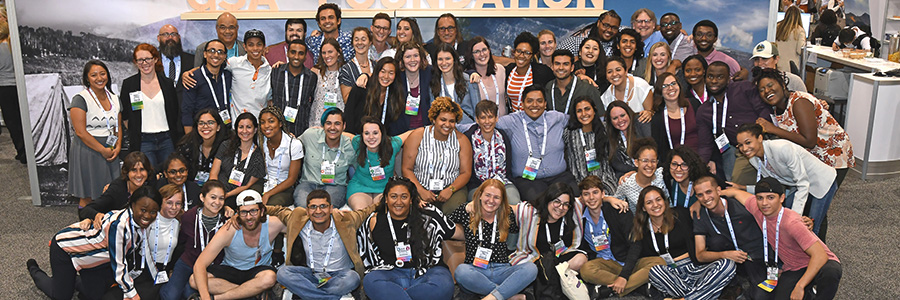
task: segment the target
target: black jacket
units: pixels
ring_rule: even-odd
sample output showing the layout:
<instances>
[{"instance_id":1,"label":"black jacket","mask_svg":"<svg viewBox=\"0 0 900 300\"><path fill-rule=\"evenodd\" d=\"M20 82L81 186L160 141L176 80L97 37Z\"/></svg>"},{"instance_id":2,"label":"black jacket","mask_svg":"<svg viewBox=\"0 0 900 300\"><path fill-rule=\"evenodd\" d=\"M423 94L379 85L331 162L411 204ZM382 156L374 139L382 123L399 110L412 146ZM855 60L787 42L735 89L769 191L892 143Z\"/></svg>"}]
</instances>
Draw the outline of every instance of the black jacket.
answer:
<instances>
[{"instance_id":1,"label":"black jacket","mask_svg":"<svg viewBox=\"0 0 900 300\"><path fill-rule=\"evenodd\" d=\"M120 176L109 183L107 188L99 198L93 199L93 201L79 211L79 219L82 220L88 218L93 219L99 213L104 214L114 210L123 209L127 207L128 201L131 195L128 191L127 183L124 177ZM143 185L152 187L156 185L155 180L151 180L153 176L148 176L148 178Z\"/></svg>"},{"instance_id":2,"label":"black jacket","mask_svg":"<svg viewBox=\"0 0 900 300\"><path fill-rule=\"evenodd\" d=\"M610 243L610 248L615 259L621 262L625 261L632 242L628 238L631 232L633 225L633 215L631 211L627 211L624 213L620 213L608 203L603 203L601 209L605 220L609 227ZM589 260L596 258L596 253L591 245L585 241L581 242L579 249L586 252ZM590 231L589 229L591 221L584 219L585 234L583 236L590 240Z\"/></svg>"},{"instance_id":3,"label":"black jacket","mask_svg":"<svg viewBox=\"0 0 900 300\"><path fill-rule=\"evenodd\" d=\"M119 95L119 99L122 111L122 121L128 121L127 131L130 151L140 151L141 140L142 114L143 110L133 111L132 108L129 94L133 92L140 92L141 86L139 73L124 79ZM157 77L164 100L165 112L169 129L168 132L174 146L184 134L181 121L179 100L173 82L158 71ZM182 56L182 62L186 59Z\"/></svg>"}]
</instances>

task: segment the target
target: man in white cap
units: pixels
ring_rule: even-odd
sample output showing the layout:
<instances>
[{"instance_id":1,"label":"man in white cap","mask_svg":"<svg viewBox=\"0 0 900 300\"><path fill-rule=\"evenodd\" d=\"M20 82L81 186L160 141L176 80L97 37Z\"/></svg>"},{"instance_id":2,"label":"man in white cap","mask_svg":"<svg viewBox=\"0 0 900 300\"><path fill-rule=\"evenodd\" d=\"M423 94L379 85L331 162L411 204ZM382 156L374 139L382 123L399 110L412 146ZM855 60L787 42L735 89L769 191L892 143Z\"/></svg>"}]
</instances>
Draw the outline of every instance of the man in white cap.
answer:
<instances>
[{"instance_id":1,"label":"man in white cap","mask_svg":"<svg viewBox=\"0 0 900 300\"><path fill-rule=\"evenodd\" d=\"M261 194L252 190L245 190L238 195L236 201L238 208L236 215L236 225L223 227L213 238L198 258L194 266L194 273L190 279L190 285L199 291L190 299L244 299L265 293L264 299L274 299L271 289L276 283L276 271L272 264L273 241L277 234L286 228L278 218L266 216ZM221 265L209 265L224 250L224 259Z\"/></svg>"},{"instance_id":2,"label":"man in white cap","mask_svg":"<svg viewBox=\"0 0 900 300\"><path fill-rule=\"evenodd\" d=\"M767 41L762 41L755 46L752 52L751 60L755 67L765 68L778 69L779 55L779 51L774 43ZM788 72L781 72L786 78L787 86L789 90L807 92L807 89L802 79L795 74Z\"/></svg>"}]
</instances>

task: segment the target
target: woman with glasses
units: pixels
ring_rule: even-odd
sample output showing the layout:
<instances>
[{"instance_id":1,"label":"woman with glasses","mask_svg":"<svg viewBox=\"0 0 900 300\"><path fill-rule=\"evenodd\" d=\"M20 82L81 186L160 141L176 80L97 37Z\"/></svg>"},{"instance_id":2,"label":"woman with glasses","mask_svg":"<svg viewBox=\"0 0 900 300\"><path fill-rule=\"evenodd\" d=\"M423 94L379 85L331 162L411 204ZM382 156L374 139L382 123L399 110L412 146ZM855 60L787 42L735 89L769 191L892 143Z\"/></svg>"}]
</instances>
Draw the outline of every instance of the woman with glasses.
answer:
<instances>
[{"instance_id":1,"label":"woman with glasses","mask_svg":"<svg viewBox=\"0 0 900 300\"><path fill-rule=\"evenodd\" d=\"M618 201L627 201L630 211L636 211L641 191L648 186L654 186L663 190L664 196L668 198L669 196L664 183L662 168L658 167L658 154L656 144L651 138L641 138L634 141L630 154L636 166L636 171L628 173L620 179L620 183L612 199L608 197L604 199L618 206Z\"/></svg>"},{"instance_id":2,"label":"woman with glasses","mask_svg":"<svg viewBox=\"0 0 900 300\"><path fill-rule=\"evenodd\" d=\"M182 138L177 147L178 152L187 159L188 166L188 179L194 181L199 185L203 185L210 177L210 173L215 154L222 142L230 138L230 131L223 122L219 113L214 108L207 108L199 111L194 117L195 130L191 131Z\"/></svg>"},{"instance_id":3,"label":"woman with glasses","mask_svg":"<svg viewBox=\"0 0 900 300\"><path fill-rule=\"evenodd\" d=\"M670 204L674 207L688 208L696 202L697 198L693 191L693 187L694 181L709 173L707 168L694 150L685 146L679 146L668 153L664 167L663 177L671 198Z\"/></svg>"},{"instance_id":4,"label":"woman with glasses","mask_svg":"<svg viewBox=\"0 0 900 300\"><path fill-rule=\"evenodd\" d=\"M470 74L470 82L478 86L478 96L469 99L475 101L475 105L482 100L488 100L494 103L498 106L499 110L497 117L506 115L508 111L507 98L505 87L506 69L500 64L495 62L488 42L483 36L477 36L470 40L471 50L471 57L466 58L465 66L466 72Z\"/></svg>"},{"instance_id":5,"label":"woman with glasses","mask_svg":"<svg viewBox=\"0 0 900 300\"><path fill-rule=\"evenodd\" d=\"M655 85L653 93L654 110L656 111L651 122L651 134L657 144L659 157L667 157L669 151L679 146L684 145L692 149L698 149L698 136L695 113L689 102L684 96L681 83L674 74L666 72L661 74Z\"/></svg>"},{"instance_id":6,"label":"woman with glasses","mask_svg":"<svg viewBox=\"0 0 900 300\"><path fill-rule=\"evenodd\" d=\"M168 184L173 184L182 192L183 198L182 209L187 210L195 206L200 205L200 194L201 188L197 183L188 179L188 164L185 158L179 152L172 152L167 158L160 167L164 168L161 172L165 176L156 183L156 188L159 189Z\"/></svg>"},{"instance_id":7,"label":"woman with glasses","mask_svg":"<svg viewBox=\"0 0 900 300\"><path fill-rule=\"evenodd\" d=\"M180 121L180 109L173 81L162 74L163 67L160 58L160 53L154 46L144 43L137 46L133 53L133 61L139 72L123 81L121 90L119 95L124 95L119 99L122 110L122 120L128 131L129 150L142 152L149 158L151 165L156 166L165 160L168 155L174 151L174 141L178 141L183 135L183 128Z\"/></svg>"},{"instance_id":8,"label":"woman with glasses","mask_svg":"<svg viewBox=\"0 0 900 300\"><path fill-rule=\"evenodd\" d=\"M262 190L262 184L260 180L266 176L265 161L262 151L258 146L258 133L257 118L248 112L239 115L234 123L234 134L229 140L224 142L216 154L211 170L211 180L218 180L224 184L225 188L226 205L237 210L236 198L239 193L250 188L258 192Z\"/></svg>"},{"instance_id":9,"label":"woman with glasses","mask_svg":"<svg viewBox=\"0 0 900 300\"><path fill-rule=\"evenodd\" d=\"M373 69L375 62L369 59L369 51L373 42L373 33L368 28L362 27L355 27L352 33L352 44L356 55L348 60L340 69L338 80L339 80L341 93L343 100L347 103L351 90L357 85L357 81L364 73L366 77L370 77L373 73Z\"/></svg>"},{"instance_id":10,"label":"woman with glasses","mask_svg":"<svg viewBox=\"0 0 900 300\"><path fill-rule=\"evenodd\" d=\"M537 38L529 32L522 32L514 39L514 62L507 65L504 70L509 70L505 79L506 84L506 88L510 108L509 112L519 111L523 110L524 95L522 93L525 87L533 85L542 87L548 82L555 78L551 69L546 65L538 63L534 56L539 50L539 42Z\"/></svg>"}]
</instances>

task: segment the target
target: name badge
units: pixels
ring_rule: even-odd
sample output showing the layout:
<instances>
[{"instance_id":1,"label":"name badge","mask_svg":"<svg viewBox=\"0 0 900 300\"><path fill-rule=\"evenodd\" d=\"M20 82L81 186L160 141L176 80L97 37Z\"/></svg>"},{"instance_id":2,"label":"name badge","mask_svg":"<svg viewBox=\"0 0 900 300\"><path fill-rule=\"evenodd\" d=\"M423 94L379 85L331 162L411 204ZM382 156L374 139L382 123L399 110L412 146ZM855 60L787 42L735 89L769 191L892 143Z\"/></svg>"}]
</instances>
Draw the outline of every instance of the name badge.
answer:
<instances>
[{"instance_id":1,"label":"name badge","mask_svg":"<svg viewBox=\"0 0 900 300\"><path fill-rule=\"evenodd\" d=\"M233 169L228 180L228 184L229 183L236 186L241 186L245 176L244 172Z\"/></svg>"},{"instance_id":2,"label":"name badge","mask_svg":"<svg viewBox=\"0 0 900 300\"><path fill-rule=\"evenodd\" d=\"M327 109L338 106L337 105L337 94L333 93L326 92L324 98L324 108Z\"/></svg>"},{"instance_id":3,"label":"name badge","mask_svg":"<svg viewBox=\"0 0 900 300\"><path fill-rule=\"evenodd\" d=\"M667 265L674 268L675 266L675 262L673 258L670 253L664 253L666 254L661 254L660 257L663 258Z\"/></svg>"},{"instance_id":4,"label":"name badge","mask_svg":"<svg viewBox=\"0 0 900 300\"><path fill-rule=\"evenodd\" d=\"M777 280L779 276L779 269L776 267L767 267L767 279L770 280Z\"/></svg>"},{"instance_id":5,"label":"name badge","mask_svg":"<svg viewBox=\"0 0 900 300\"><path fill-rule=\"evenodd\" d=\"M328 273L322 272L318 272L314 273L314 276L317 280L317 288L321 288L323 286L332 278Z\"/></svg>"},{"instance_id":6,"label":"name badge","mask_svg":"<svg viewBox=\"0 0 900 300\"><path fill-rule=\"evenodd\" d=\"M409 245L405 243L401 242L395 246L395 253L397 258L396 265L399 267L403 267L404 263L411 261L411 249Z\"/></svg>"},{"instance_id":7,"label":"name badge","mask_svg":"<svg viewBox=\"0 0 900 300\"><path fill-rule=\"evenodd\" d=\"M138 110L142 110L143 108L143 100L141 96L141 92L140 91L130 92L129 94L131 105L133 111Z\"/></svg>"},{"instance_id":8,"label":"name badge","mask_svg":"<svg viewBox=\"0 0 900 300\"><path fill-rule=\"evenodd\" d=\"M140 276L141 275L143 270L141 269L136 269L138 270L133 270L128 273L131 278L134 279Z\"/></svg>"},{"instance_id":9,"label":"name badge","mask_svg":"<svg viewBox=\"0 0 900 300\"><path fill-rule=\"evenodd\" d=\"M759 288L767 292L772 292L777 285L778 271L779 273L778 267L767 267L767 279L757 285Z\"/></svg>"},{"instance_id":10,"label":"name badge","mask_svg":"<svg viewBox=\"0 0 900 300\"><path fill-rule=\"evenodd\" d=\"M599 252L604 250L609 249L609 244L608 237L604 234L600 234L602 235L594 236L592 238L595 252Z\"/></svg>"},{"instance_id":11,"label":"name badge","mask_svg":"<svg viewBox=\"0 0 900 300\"><path fill-rule=\"evenodd\" d=\"M444 189L443 182L442 180L438 179L432 179L428 181L428 185L427 189L431 191L439 191Z\"/></svg>"},{"instance_id":12,"label":"name badge","mask_svg":"<svg viewBox=\"0 0 900 300\"><path fill-rule=\"evenodd\" d=\"M531 180L535 180L536 176L541 164L541 158L529 157L524 168L522 176L525 179Z\"/></svg>"},{"instance_id":13,"label":"name badge","mask_svg":"<svg viewBox=\"0 0 900 300\"><path fill-rule=\"evenodd\" d=\"M327 184L334 184L335 180L335 165L327 160L322 162L321 167L321 179L322 183Z\"/></svg>"},{"instance_id":14,"label":"name badge","mask_svg":"<svg viewBox=\"0 0 900 300\"><path fill-rule=\"evenodd\" d=\"M594 171L600 168L600 164L596 161L596 151L595 149L585 150L585 157L588 171Z\"/></svg>"},{"instance_id":15,"label":"name badge","mask_svg":"<svg viewBox=\"0 0 900 300\"><path fill-rule=\"evenodd\" d=\"M197 184L198 182L198 185L202 185L209 180L210 175L209 172L203 171L198 171L194 179Z\"/></svg>"},{"instance_id":16,"label":"name badge","mask_svg":"<svg viewBox=\"0 0 900 300\"><path fill-rule=\"evenodd\" d=\"M223 121L224 125L225 123L226 125L231 123L231 118L230 113L228 109L224 109L226 110L219 111L220 116Z\"/></svg>"},{"instance_id":17,"label":"name badge","mask_svg":"<svg viewBox=\"0 0 900 300\"><path fill-rule=\"evenodd\" d=\"M418 114L418 111L420 103L420 97L414 97L410 95L408 95L406 102L406 108L405 113L408 115L412 115L414 116Z\"/></svg>"},{"instance_id":18,"label":"name badge","mask_svg":"<svg viewBox=\"0 0 900 300\"><path fill-rule=\"evenodd\" d=\"M375 181L384 180L386 177L385 171L382 167L378 166L373 166L369 168L369 169L372 180Z\"/></svg>"},{"instance_id":19,"label":"name badge","mask_svg":"<svg viewBox=\"0 0 900 300\"><path fill-rule=\"evenodd\" d=\"M162 284L167 283L169 279L168 274L163 270L158 271L155 278L155 284Z\"/></svg>"},{"instance_id":20,"label":"name badge","mask_svg":"<svg viewBox=\"0 0 900 300\"><path fill-rule=\"evenodd\" d=\"M554 252L556 257L558 257L569 248L564 244L565 243L561 240L560 240L553 245Z\"/></svg>"},{"instance_id":21,"label":"name badge","mask_svg":"<svg viewBox=\"0 0 900 300\"><path fill-rule=\"evenodd\" d=\"M475 257L473 261L473 265L480 268L485 269L487 268L491 258L492 254L492 249L487 248L483 247L478 247L476 251Z\"/></svg>"},{"instance_id":22,"label":"name badge","mask_svg":"<svg viewBox=\"0 0 900 300\"><path fill-rule=\"evenodd\" d=\"M109 136L108 134L106 141L106 145L111 148L114 148L118 139L116 135L114 134L110 134Z\"/></svg>"},{"instance_id":23,"label":"name badge","mask_svg":"<svg viewBox=\"0 0 900 300\"><path fill-rule=\"evenodd\" d=\"M296 120L296 118L298 111L297 109L289 106L284 107L284 116L286 121L289 122L294 123Z\"/></svg>"},{"instance_id":24,"label":"name badge","mask_svg":"<svg viewBox=\"0 0 900 300\"><path fill-rule=\"evenodd\" d=\"M729 141L727 137L723 132L722 134L715 138L715 142L717 146L719 149L720 153L722 153L729 149L730 145Z\"/></svg>"}]
</instances>

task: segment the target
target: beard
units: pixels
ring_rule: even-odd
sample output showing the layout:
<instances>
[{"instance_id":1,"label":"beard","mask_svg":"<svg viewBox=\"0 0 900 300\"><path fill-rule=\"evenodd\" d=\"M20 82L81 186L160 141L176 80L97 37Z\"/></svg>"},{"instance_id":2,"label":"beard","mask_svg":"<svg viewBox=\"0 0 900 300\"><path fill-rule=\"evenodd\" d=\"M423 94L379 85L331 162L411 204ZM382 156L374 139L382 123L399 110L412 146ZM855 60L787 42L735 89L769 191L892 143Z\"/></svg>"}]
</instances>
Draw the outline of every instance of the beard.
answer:
<instances>
[{"instance_id":1,"label":"beard","mask_svg":"<svg viewBox=\"0 0 900 300\"><path fill-rule=\"evenodd\" d=\"M159 44L159 49L161 54L167 57L174 57L180 55L182 52L182 45L180 40L169 40Z\"/></svg>"}]
</instances>

